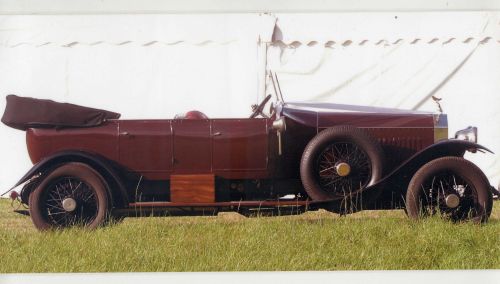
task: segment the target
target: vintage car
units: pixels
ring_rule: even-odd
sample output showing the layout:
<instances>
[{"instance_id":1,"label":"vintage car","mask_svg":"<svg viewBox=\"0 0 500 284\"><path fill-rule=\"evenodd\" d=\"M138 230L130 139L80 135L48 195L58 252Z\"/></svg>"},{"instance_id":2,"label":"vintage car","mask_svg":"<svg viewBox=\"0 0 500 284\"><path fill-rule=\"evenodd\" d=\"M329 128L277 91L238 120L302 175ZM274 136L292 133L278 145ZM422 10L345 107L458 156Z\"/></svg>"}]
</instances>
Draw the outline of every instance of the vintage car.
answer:
<instances>
[{"instance_id":1,"label":"vintage car","mask_svg":"<svg viewBox=\"0 0 500 284\"><path fill-rule=\"evenodd\" d=\"M279 95L272 104L268 95L259 105L253 105L253 113L249 118L227 119L211 119L199 111L191 111L172 119L152 120L119 120L119 114L75 105L9 95L2 121L9 126L26 131L27 149L34 165L15 186L11 196L28 206L34 225L40 230L78 225L95 228L115 217L128 216L191 214L209 215L222 211L236 211L241 213L270 212L281 214L297 213L321 208L342 214L350 213L365 209L404 209L409 217L415 219L436 214L455 221L470 220L481 223L487 220L492 210L492 193L489 181L477 166L463 158L464 152L491 152L477 143L477 128L471 127L457 132L454 139L448 139L447 115L437 113L323 103L285 103Z\"/></svg>"}]
</instances>

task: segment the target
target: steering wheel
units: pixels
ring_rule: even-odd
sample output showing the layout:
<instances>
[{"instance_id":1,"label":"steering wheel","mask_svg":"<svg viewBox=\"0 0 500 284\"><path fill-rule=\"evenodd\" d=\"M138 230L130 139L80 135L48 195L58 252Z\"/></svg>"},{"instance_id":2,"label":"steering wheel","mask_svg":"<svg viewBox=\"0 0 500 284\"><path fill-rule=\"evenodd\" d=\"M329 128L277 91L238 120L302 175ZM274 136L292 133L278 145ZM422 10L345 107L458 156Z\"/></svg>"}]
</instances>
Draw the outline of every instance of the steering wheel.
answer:
<instances>
[{"instance_id":1,"label":"steering wheel","mask_svg":"<svg viewBox=\"0 0 500 284\"><path fill-rule=\"evenodd\" d=\"M271 95L268 95L258 106L256 105L252 105L252 110L253 112L250 118L254 118L260 114L261 115L265 117L264 113L262 112L264 108L267 103L271 98Z\"/></svg>"}]
</instances>

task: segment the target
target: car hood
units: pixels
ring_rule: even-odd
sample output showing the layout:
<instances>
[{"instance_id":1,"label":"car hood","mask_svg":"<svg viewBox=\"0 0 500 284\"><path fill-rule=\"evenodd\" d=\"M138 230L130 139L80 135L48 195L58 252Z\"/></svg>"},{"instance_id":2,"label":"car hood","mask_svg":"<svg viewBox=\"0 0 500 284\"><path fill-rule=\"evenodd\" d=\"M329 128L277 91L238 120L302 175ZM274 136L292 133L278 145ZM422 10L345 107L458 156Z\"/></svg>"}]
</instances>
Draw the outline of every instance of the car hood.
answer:
<instances>
[{"instance_id":1,"label":"car hood","mask_svg":"<svg viewBox=\"0 0 500 284\"><path fill-rule=\"evenodd\" d=\"M435 117L441 117L441 120L446 121L446 115L442 114L439 115L432 112L423 111L405 110L389 108L350 105L326 103L317 103L287 102L281 106L280 114L301 124L319 128L328 127L345 124L354 125L358 127L434 127Z\"/></svg>"},{"instance_id":2,"label":"car hood","mask_svg":"<svg viewBox=\"0 0 500 284\"><path fill-rule=\"evenodd\" d=\"M341 104L327 103L315 103L293 102L287 102L283 107L283 109L308 111L315 112L341 112L346 113L346 112L369 113L392 114L417 114L430 115L434 113L432 112L424 111L406 110L392 108L388 108L368 106L362 106Z\"/></svg>"}]
</instances>

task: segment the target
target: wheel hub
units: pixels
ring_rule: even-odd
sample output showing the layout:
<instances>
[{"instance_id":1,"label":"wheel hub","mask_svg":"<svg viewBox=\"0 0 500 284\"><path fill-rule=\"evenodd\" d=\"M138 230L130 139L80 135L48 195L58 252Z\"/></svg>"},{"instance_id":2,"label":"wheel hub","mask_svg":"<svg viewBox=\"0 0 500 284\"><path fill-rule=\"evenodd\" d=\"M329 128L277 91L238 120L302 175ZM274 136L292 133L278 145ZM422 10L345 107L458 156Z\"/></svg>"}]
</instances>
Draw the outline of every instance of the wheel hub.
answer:
<instances>
[{"instance_id":1,"label":"wheel hub","mask_svg":"<svg viewBox=\"0 0 500 284\"><path fill-rule=\"evenodd\" d=\"M338 175L342 177L349 175L351 171L351 169L350 165L344 162L340 162L335 165L335 169Z\"/></svg>"},{"instance_id":2,"label":"wheel hub","mask_svg":"<svg viewBox=\"0 0 500 284\"><path fill-rule=\"evenodd\" d=\"M450 208L454 208L458 207L460 201L458 195L454 194L450 194L446 196L445 200L446 206Z\"/></svg>"},{"instance_id":3,"label":"wheel hub","mask_svg":"<svg viewBox=\"0 0 500 284\"><path fill-rule=\"evenodd\" d=\"M77 204L75 200L76 199L70 198L65 198L62 202L62 206L65 211L70 212L74 211L76 208Z\"/></svg>"}]
</instances>

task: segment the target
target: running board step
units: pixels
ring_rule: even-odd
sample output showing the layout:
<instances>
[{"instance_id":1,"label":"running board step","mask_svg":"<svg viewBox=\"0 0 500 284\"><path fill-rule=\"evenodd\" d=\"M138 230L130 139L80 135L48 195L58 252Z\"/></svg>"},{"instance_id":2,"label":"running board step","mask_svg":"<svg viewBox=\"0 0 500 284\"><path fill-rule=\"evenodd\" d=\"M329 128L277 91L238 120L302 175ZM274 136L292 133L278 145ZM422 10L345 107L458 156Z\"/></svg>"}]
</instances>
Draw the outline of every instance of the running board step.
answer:
<instances>
[{"instance_id":1,"label":"running board step","mask_svg":"<svg viewBox=\"0 0 500 284\"><path fill-rule=\"evenodd\" d=\"M309 200L294 200L290 201L241 201L219 202L202 202L204 203L196 202L140 202L130 203L128 207L137 208L171 207L255 207L272 206L276 207L283 206L306 206L317 203Z\"/></svg>"}]
</instances>

